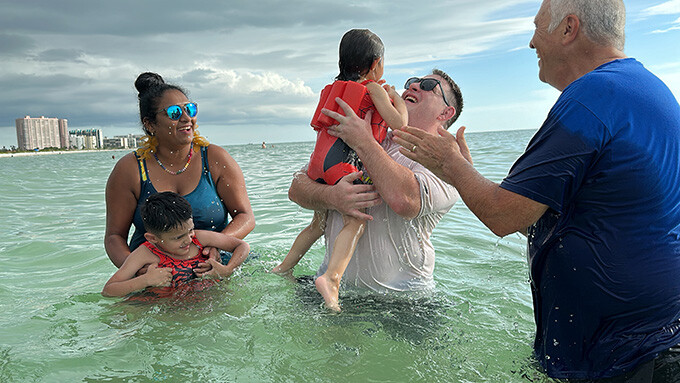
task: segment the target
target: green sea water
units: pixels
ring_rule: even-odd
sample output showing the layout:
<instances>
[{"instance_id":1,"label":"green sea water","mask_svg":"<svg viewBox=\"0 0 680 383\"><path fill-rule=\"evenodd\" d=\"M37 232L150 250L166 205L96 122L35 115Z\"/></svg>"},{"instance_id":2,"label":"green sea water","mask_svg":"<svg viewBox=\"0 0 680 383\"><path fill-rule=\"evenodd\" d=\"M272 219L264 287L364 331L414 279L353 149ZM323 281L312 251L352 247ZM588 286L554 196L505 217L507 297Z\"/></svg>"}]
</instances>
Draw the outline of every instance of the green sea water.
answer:
<instances>
[{"instance_id":1,"label":"green sea water","mask_svg":"<svg viewBox=\"0 0 680 383\"><path fill-rule=\"evenodd\" d=\"M436 249L435 292L416 295L342 293L343 313L332 315L321 307L321 300L311 284L297 284L267 272L284 256L296 235L311 219L312 213L288 201L287 192L293 173L309 159L313 142L277 144L262 150L259 145L225 146L243 170L258 226L246 239L259 257L248 262L230 279L207 290L179 299L141 303L101 297L100 290L115 270L102 248L105 223L104 187L113 165L125 152L68 153L39 156L0 158L0 313L0 382L483 382L551 382L538 368L531 349L534 331L524 238L516 234L500 239L483 226L461 201L440 222L431 239ZM477 170L490 179L500 181L528 143L532 130L467 134ZM295 270L296 276L313 275L324 256L323 240L318 242Z\"/></svg>"}]
</instances>

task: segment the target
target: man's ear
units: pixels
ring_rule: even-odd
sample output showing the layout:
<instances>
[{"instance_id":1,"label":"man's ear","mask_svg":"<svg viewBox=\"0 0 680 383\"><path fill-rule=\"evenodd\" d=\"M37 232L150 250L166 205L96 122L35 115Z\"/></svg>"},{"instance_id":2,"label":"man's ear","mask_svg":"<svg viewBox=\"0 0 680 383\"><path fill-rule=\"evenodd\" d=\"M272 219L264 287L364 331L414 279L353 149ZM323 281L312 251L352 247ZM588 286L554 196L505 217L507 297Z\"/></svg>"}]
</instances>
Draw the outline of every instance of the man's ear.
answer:
<instances>
[{"instance_id":1,"label":"man's ear","mask_svg":"<svg viewBox=\"0 0 680 383\"><path fill-rule=\"evenodd\" d=\"M447 106L440 114L437 118L442 121L447 121L452 118L455 114L456 113L456 109L455 108L451 106Z\"/></svg>"},{"instance_id":2,"label":"man's ear","mask_svg":"<svg viewBox=\"0 0 680 383\"><path fill-rule=\"evenodd\" d=\"M567 45L574 41L578 37L580 30L580 21L577 16L571 14L566 16L562 22L559 26L562 35L561 40L563 45Z\"/></svg>"}]
</instances>

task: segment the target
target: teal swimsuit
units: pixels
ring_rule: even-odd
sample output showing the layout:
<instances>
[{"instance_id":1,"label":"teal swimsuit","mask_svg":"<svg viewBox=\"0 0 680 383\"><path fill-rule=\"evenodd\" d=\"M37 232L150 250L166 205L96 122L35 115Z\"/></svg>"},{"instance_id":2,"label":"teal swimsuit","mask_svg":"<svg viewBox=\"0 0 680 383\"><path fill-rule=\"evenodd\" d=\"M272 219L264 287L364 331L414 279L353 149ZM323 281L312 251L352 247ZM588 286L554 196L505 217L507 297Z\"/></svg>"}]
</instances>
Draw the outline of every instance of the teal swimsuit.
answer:
<instances>
[{"instance_id":1,"label":"teal swimsuit","mask_svg":"<svg viewBox=\"0 0 680 383\"><path fill-rule=\"evenodd\" d=\"M228 221L228 217L226 209L218 194L209 169L207 151L207 147L201 147L201 154L203 171L199 182L196 188L188 194L183 196L190 204L192 207L195 229L215 231L222 231L227 225ZM141 186L140 195L133 219L133 223L135 229L128 248L132 251L147 240L144 237L145 230L141 216L141 207L149 196L157 192L149 177L145 159L141 158L135 153L138 163L141 182Z\"/></svg>"}]
</instances>

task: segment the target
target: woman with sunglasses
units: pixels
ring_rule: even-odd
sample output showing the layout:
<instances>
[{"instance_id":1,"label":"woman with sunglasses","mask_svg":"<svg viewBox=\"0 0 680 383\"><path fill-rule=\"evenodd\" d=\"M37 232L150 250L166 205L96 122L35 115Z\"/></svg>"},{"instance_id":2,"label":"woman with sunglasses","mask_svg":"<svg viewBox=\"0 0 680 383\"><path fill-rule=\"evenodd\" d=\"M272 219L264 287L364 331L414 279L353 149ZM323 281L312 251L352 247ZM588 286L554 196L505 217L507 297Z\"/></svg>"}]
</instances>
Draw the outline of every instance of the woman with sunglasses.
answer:
<instances>
[{"instance_id":1,"label":"woman with sunglasses","mask_svg":"<svg viewBox=\"0 0 680 383\"><path fill-rule=\"evenodd\" d=\"M195 229L215 231L242 239L255 227L255 219L246 190L244 178L240 168L231 156L222 147L211 144L197 132L197 104L189 100L184 90L177 86L165 83L160 75L148 72L140 74L135 83L139 96L140 118L145 134L141 148L121 158L110 174L106 187L106 202L107 208L105 242L105 248L110 259L117 267L121 266L131 251L144 242L144 226L141 219L140 210L147 197L158 192L171 191L181 195L191 203ZM228 265L236 268L244 259L230 259ZM136 227L129 244L127 240L131 225ZM200 266L210 268L205 263Z\"/></svg>"}]
</instances>

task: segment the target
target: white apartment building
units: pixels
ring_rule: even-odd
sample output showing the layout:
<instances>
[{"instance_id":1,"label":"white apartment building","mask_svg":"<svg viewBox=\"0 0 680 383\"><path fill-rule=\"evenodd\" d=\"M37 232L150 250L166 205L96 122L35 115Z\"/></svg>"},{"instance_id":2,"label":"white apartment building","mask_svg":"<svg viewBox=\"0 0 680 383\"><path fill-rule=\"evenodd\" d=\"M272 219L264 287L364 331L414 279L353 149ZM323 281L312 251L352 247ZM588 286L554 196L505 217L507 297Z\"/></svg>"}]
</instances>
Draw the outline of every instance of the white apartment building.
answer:
<instances>
[{"instance_id":1,"label":"white apartment building","mask_svg":"<svg viewBox=\"0 0 680 383\"><path fill-rule=\"evenodd\" d=\"M18 148L21 150L30 150L47 148L51 147L60 148L68 148L69 138L67 119L49 118L42 116L38 118L33 118L29 116L16 119L16 128Z\"/></svg>"}]
</instances>

